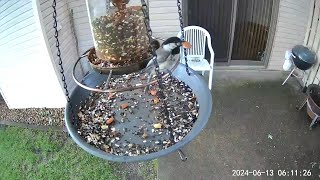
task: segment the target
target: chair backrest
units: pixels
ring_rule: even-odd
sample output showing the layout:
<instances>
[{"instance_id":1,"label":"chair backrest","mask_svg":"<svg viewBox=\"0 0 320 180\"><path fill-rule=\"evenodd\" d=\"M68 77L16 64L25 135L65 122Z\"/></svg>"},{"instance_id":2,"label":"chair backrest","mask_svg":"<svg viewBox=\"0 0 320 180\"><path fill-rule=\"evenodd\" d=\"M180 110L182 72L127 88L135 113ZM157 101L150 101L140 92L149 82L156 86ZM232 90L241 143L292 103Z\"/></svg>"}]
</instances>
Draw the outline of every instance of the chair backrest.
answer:
<instances>
[{"instance_id":1,"label":"chair backrest","mask_svg":"<svg viewBox=\"0 0 320 180\"><path fill-rule=\"evenodd\" d=\"M201 27L197 26L188 26L184 28L185 40L189 42L192 46L192 48L186 50L189 58L204 58L205 56L205 52L206 44L207 42L208 46L211 56L210 61L213 62L214 58L214 52L212 48L211 41L211 37L208 31L205 29ZM181 38L181 31L180 31L177 36L177 37ZM183 52L181 55L183 56Z\"/></svg>"}]
</instances>

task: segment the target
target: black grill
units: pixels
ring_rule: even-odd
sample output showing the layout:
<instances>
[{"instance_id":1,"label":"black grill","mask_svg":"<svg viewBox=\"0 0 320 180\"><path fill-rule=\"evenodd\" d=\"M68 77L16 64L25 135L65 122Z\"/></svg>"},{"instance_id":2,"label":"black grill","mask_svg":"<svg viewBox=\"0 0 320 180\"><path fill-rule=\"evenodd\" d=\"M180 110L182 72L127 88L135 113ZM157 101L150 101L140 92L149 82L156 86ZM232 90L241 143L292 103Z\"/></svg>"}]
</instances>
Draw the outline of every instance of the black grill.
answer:
<instances>
[{"instance_id":1,"label":"black grill","mask_svg":"<svg viewBox=\"0 0 320 180\"><path fill-rule=\"evenodd\" d=\"M312 67L316 62L315 53L310 50L306 47L301 45L296 45L292 50L292 58L294 63L296 67L302 70L306 70Z\"/></svg>"}]
</instances>

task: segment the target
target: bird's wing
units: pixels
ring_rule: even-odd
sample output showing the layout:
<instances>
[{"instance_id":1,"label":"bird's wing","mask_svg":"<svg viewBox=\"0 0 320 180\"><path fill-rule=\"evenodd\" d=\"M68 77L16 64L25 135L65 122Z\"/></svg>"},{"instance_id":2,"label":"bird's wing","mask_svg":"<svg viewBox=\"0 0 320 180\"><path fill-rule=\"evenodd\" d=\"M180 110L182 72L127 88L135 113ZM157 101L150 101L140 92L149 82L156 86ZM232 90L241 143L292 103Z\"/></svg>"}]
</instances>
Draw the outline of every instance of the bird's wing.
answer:
<instances>
[{"instance_id":1,"label":"bird's wing","mask_svg":"<svg viewBox=\"0 0 320 180\"><path fill-rule=\"evenodd\" d=\"M156 49L157 59L158 63L161 63L167 60L167 59L170 55L170 52L165 51L162 47L160 48L157 50ZM148 63L146 67L148 67L152 65L153 65L153 60L151 59Z\"/></svg>"},{"instance_id":2,"label":"bird's wing","mask_svg":"<svg viewBox=\"0 0 320 180\"><path fill-rule=\"evenodd\" d=\"M179 62L179 58L173 58L173 60L168 60L164 62L160 63L159 62L159 67L160 71L162 71L166 72L167 70L172 71L173 71L173 69Z\"/></svg>"},{"instance_id":3,"label":"bird's wing","mask_svg":"<svg viewBox=\"0 0 320 180\"><path fill-rule=\"evenodd\" d=\"M169 70L171 72L175 69L173 69L179 62L179 58L174 58L173 62L168 60L163 62L158 63L159 65L159 71L161 72L165 72L166 74ZM148 72L150 74L156 74L155 69L155 67L153 65L153 61L151 61L153 60L149 61L148 65L145 69L144 72Z\"/></svg>"},{"instance_id":4,"label":"bird's wing","mask_svg":"<svg viewBox=\"0 0 320 180\"><path fill-rule=\"evenodd\" d=\"M159 63L165 62L168 58L170 56L171 52L169 52L163 49L164 48L160 48L156 51L157 57L158 64Z\"/></svg>"}]
</instances>

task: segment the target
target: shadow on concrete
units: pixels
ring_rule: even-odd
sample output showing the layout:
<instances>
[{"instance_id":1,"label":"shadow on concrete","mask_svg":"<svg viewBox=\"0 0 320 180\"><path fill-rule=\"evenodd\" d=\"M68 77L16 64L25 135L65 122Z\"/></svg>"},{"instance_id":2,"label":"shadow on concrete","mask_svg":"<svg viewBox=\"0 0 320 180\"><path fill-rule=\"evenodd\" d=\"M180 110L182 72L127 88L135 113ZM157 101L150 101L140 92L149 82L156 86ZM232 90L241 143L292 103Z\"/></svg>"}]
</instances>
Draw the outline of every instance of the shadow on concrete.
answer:
<instances>
[{"instance_id":1,"label":"shadow on concrete","mask_svg":"<svg viewBox=\"0 0 320 180\"><path fill-rule=\"evenodd\" d=\"M259 170L264 171L269 170L273 170L273 178L269 177L265 174L261 174L261 179L279 179L278 170L286 170L290 175L289 179L301 179L299 171L310 170L314 178L320 178L320 126L310 131L309 126L310 120L307 115L305 107L300 112L295 109L302 101L304 97L296 81L291 79L285 86L281 86L284 76L278 72L248 73L234 71L232 72L220 72L216 73L216 78L215 87L213 91L214 112L206 127L200 135L183 149L188 158L187 162L181 162L177 153L159 159L159 180L173 180L230 179L239 179L233 176L232 170ZM298 170L298 174L292 173L291 170ZM255 178L251 173L249 179ZM283 175L282 171L279 175Z\"/></svg>"}]
</instances>

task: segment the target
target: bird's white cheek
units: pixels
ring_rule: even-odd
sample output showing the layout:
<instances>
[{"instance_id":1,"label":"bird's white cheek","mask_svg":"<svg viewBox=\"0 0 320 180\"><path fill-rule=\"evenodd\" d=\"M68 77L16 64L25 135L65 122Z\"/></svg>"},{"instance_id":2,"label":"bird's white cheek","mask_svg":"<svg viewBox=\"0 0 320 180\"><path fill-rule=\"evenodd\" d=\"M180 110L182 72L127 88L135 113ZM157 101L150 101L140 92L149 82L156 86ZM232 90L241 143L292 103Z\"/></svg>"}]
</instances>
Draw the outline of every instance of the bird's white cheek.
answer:
<instances>
[{"instance_id":1,"label":"bird's white cheek","mask_svg":"<svg viewBox=\"0 0 320 180\"><path fill-rule=\"evenodd\" d=\"M178 46L174 45L176 44L166 44L168 45L164 45L163 48L165 51L171 51Z\"/></svg>"},{"instance_id":2,"label":"bird's white cheek","mask_svg":"<svg viewBox=\"0 0 320 180\"><path fill-rule=\"evenodd\" d=\"M168 44L169 45L164 45L163 48L165 51L171 51L170 45Z\"/></svg>"}]
</instances>

